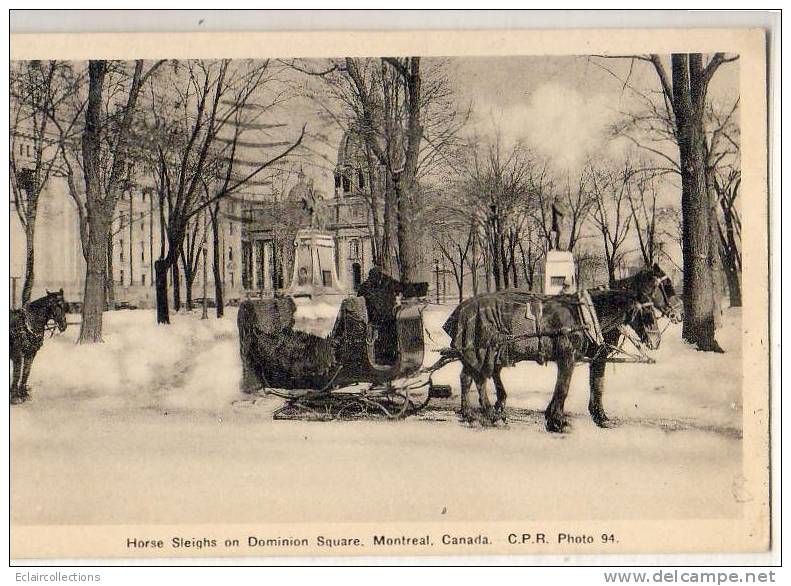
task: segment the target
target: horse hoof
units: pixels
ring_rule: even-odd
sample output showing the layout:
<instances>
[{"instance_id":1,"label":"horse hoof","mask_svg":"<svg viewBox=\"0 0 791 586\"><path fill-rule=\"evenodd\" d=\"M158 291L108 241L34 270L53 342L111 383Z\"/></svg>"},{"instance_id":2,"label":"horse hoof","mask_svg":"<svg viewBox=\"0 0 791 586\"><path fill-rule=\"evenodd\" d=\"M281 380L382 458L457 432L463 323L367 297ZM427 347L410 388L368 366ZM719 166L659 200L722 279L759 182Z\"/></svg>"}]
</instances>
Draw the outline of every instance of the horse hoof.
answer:
<instances>
[{"instance_id":1,"label":"horse hoof","mask_svg":"<svg viewBox=\"0 0 791 586\"><path fill-rule=\"evenodd\" d=\"M603 428L609 428L614 426L607 416L603 414L598 415L593 415L592 418L594 422L598 427Z\"/></svg>"},{"instance_id":2,"label":"horse hoof","mask_svg":"<svg viewBox=\"0 0 791 586\"><path fill-rule=\"evenodd\" d=\"M546 431L553 433L566 433L570 430L571 426L567 420L547 419L546 422Z\"/></svg>"},{"instance_id":3,"label":"horse hoof","mask_svg":"<svg viewBox=\"0 0 791 586\"><path fill-rule=\"evenodd\" d=\"M12 405L16 405L24 403L26 400L26 398L22 396L18 395L15 395L10 397L10 404Z\"/></svg>"},{"instance_id":4,"label":"horse hoof","mask_svg":"<svg viewBox=\"0 0 791 586\"><path fill-rule=\"evenodd\" d=\"M613 420L609 419L609 418L605 416L594 420L597 426L605 429L617 427L617 423Z\"/></svg>"}]
</instances>

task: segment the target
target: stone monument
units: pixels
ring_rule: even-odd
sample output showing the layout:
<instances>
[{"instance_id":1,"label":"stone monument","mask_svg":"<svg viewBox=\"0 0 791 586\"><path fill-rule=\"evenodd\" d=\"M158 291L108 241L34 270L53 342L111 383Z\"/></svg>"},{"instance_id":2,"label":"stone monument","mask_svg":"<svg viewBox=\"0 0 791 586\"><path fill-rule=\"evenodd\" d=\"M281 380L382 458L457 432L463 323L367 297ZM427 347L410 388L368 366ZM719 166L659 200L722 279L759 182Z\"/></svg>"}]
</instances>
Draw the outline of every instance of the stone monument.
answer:
<instances>
[{"instance_id":1,"label":"stone monument","mask_svg":"<svg viewBox=\"0 0 791 586\"><path fill-rule=\"evenodd\" d=\"M285 294L297 298L302 297L333 296L346 296L339 285L335 263L335 243L333 235L327 231L311 227L298 230L294 242L295 247L292 280Z\"/></svg>"}]
</instances>

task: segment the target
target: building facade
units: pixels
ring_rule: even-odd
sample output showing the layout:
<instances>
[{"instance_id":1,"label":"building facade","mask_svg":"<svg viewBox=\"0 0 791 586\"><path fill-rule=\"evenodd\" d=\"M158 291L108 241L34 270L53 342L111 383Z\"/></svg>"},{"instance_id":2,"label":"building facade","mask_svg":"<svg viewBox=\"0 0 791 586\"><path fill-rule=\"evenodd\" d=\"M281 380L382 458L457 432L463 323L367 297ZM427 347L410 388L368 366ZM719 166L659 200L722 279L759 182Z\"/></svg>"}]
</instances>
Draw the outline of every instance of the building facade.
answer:
<instances>
[{"instance_id":1,"label":"building facade","mask_svg":"<svg viewBox=\"0 0 791 586\"><path fill-rule=\"evenodd\" d=\"M108 259L113 277L113 296L116 303L126 303L143 308L155 307L154 264L161 252L161 237L159 201L146 178L134 182L134 169L130 166L125 191L118 200L108 241ZM80 238L80 223L77 207L69 191L67 180L58 173L52 173L40 195L36 218L34 268L35 281L30 299L35 299L50 291L62 288L67 302L81 302L83 297L86 263ZM218 219L220 271L225 299L241 298L242 294L241 273L241 204L238 199L230 198L221 202ZM12 196L10 203L10 306L17 307L21 302L21 294L25 277L26 255L25 232ZM24 135L16 134L14 144L18 173L32 166L32 150ZM205 243L208 256L207 296L214 297L214 285L212 269L213 253L213 236L208 228ZM202 271L200 266L192 288L194 297L202 297ZM179 270L181 290L185 290L184 270ZM208 212L197 217L197 222L209 222ZM174 285L172 276L169 285Z\"/></svg>"},{"instance_id":2,"label":"building facade","mask_svg":"<svg viewBox=\"0 0 791 586\"><path fill-rule=\"evenodd\" d=\"M118 201L113 226L111 251L115 302L131 304L143 308L155 307L154 263L160 256L162 249L159 203L151 188L137 187L126 191ZM223 296L225 300L241 298L243 293L241 281L241 217L237 214L241 207L239 201L230 197L221 201L217 220L218 232L219 271L223 286ZM203 296L203 253L206 253L206 297L214 299L214 279L213 275L214 247L210 213L205 209L196 215L195 221L199 240L197 246L202 250L192 287L192 298L196 299ZM186 281L184 267L179 263L178 277L181 290L182 303L186 302ZM176 272L172 272L169 281L171 296Z\"/></svg>"}]
</instances>

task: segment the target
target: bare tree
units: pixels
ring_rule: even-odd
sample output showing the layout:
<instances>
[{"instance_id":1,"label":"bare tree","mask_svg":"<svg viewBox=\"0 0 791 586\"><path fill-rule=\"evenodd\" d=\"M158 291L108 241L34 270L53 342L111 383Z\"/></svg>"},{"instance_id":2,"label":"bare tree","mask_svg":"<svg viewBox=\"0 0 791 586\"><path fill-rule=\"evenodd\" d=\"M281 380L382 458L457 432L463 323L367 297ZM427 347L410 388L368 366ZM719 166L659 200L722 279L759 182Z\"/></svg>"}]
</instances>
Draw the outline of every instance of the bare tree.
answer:
<instances>
[{"instance_id":1,"label":"bare tree","mask_svg":"<svg viewBox=\"0 0 791 586\"><path fill-rule=\"evenodd\" d=\"M651 171L642 171L636 173L627 192L629 206L631 211L631 216L638 239L641 254L644 262L647 266L651 266L656 259L657 231L657 200L658 192L655 182L656 176Z\"/></svg>"},{"instance_id":2,"label":"bare tree","mask_svg":"<svg viewBox=\"0 0 791 586\"><path fill-rule=\"evenodd\" d=\"M52 175L58 172L59 152L58 146L62 141L71 140L82 111L82 106L74 109L72 99L77 93L79 80L66 62L32 60L27 62L12 64L10 79L10 180L14 206L25 235L26 250L25 259L25 275L21 298L23 304L29 302L35 279L35 237L40 197Z\"/></svg>"},{"instance_id":3,"label":"bare tree","mask_svg":"<svg viewBox=\"0 0 791 586\"><path fill-rule=\"evenodd\" d=\"M532 176L534 164L525 148L518 144L509 149L504 148L498 135L492 143L474 144L468 149L466 160L460 167L452 189L453 197L447 199L446 208L449 212L465 219L464 226L474 226L474 232L480 235L482 242L483 263L486 267L487 283L489 274L497 290L519 285L519 258L525 236L532 221L535 202L532 187ZM477 249L472 252L477 266ZM476 242L473 238L469 243L471 249Z\"/></svg>"},{"instance_id":4,"label":"bare tree","mask_svg":"<svg viewBox=\"0 0 791 586\"><path fill-rule=\"evenodd\" d=\"M464 299L464 290L465 278L470 272L470 264L477 269L477 261L469 259L475 251L475 242L478 237L478 228L475 218L461 214L447 203L453 196L453 190L449 190L440 197L435 196L426 212L433 227L431 234L432 244L444 263L448 264L457 287L459 303ZM435 257L436 263L440 258Z\"/></svg>"},{"instance_id":5,"label":"bare tree","mask_svg":"<svg viewBox=\"0 0 791 586\"><path fill-rule=\"evenodd\" d=\"M580 239L583 235L583 228L588 217L596 207L597 199L588 185L592 179L584 169L578 175L576 182L573 188L570 176L567 174L565 189L559 194L555 201L562 205L566 218L565 225L568 233L567 250L575 251Z\"/></svg>"},{"instance_id":6,"label":"bare tree","mask_svg":"<svg viewBox=\"0 0 791 586\"><path fill-rule=\"evenodd\" d=\"M154 263L158 323L170 323L167 296L167 274L177 263L194 218L206 208L234 193L261 176L263 171L286 157L300 145L305 135L305 125L294 141L255 142L260 149L282 147L278 154L259 162L245 161L239 151L248 145L241 139L245 131L254 132L262 127L256 124L262 115L284 99L280 90L263 97L264 87L273 83L270 61L241 61L220 60L174 63L170 70L168 89L152 99L152 119L149 129L155 137L155 153L157 185L161 207L168 212L162 216L164 237L159 259ZM207 185L210 195L206 196Z\"/></svg>"},{"instance_id":7,"label":"bare tree","mask_svg":"<svg viewBox=\"0 0 791 586\"><path fill-rule=\"evenodd\" d=\"M147 79L164 61L159 61L145 71L142 59L135 62L124 99L112 100L113 112L109 112L105 102L105 81L110 65L107 61L93 60L88 64L89 76L88 96L82 142L83 175L85 182L85 218L87 226L87 265L81 327L79 343L102 342L102 316L105 306L105 282L107 267L107 238L112 222L117 200L122 190L124 178L128 169L128 156L130 149L130 133L140 92ZM111 147L106 150L107 157L103 156L104 132L111 132ZM105 158L109 159L108 170L103 181L102 164ZM113 124L105 124L105 116L113 117Z\"/></svg>"},{"instance_id":8,"label":"bare tree","mask_svg":"<svg viewBox=\"0 0 791 586\"><path fill-rule=\"evenodd\" d=\"M192 217L188 223L183 244L179 255L183 269L186 298L186 309L190 311L194 309L193 300L193 287L195 279L197 276L202 254L205 248L206 232L206 223L202 213Z\"/></svg>"},{"instance_id":9,"label":"bare tree","mask_svg":"<svg viewBox=\"0 0 791 586\"><path fill-rule=\"evenodd\" d=\"M313 77L321 77L329 91L316 99L331 120L346 132L361 139L368 175L375 261L389 274L401 271L401 278L406 281L418 279L417 269L422 254L419 238L423 206L420 182L447 163L453 149L460 145L459 132L469 116L469 111L458 111L453 103L453 93L443 61L433 59L426 64L418 57L397 58L387 57L379 59L347 58L318 65L291 61L289 65ZM326 105L334 101L342 106L340 113Z\"/></svg>"},{"instance_id":10,"label":"bare tree","mask_svg":"<svg viewBox=\"0 0 791 586\"><path fill-rule=\"evenodd\" d=\"M707 150L705 117L709 84L716 72L723 64L737 60L739 56L728 56L724 53L714 53L705 63L701 53L678 53L671 56L670 73L660 55L606 56L610 58L627 58L634 62L644 61L652 66L659 81L661 102L651 101L653 113L647 117L647 132L660 140L671 138L678 149L678 159L653 146L642 144L640 140L633 138L636 143L669 163L669 169L677 168L682 178L682 191L681 204L683 220L684 299L685 309L682 337L702 350L722 352L715 336L719 306L716 293L716 268L719 262L718 236L713 222L715 207L708 173L710 161Z\"/></svg>"},{"instance_id":11,"label":"bare tree","mask_svg":"<svg viewBox=\"0 0 791 586\"><path fill-rule=\"evenodd\" d=\"M742 307L741 276L742 263L741 254L741 220L737 205L737 201L741 180L741 171L737 169L732 169L727 174L719 173L713 178L715 189L719 198L722 221L717 223L718 232L728 286L731 307Z\"/></svg>"},{"instance_id":12,"label":"bare tree","mask_svg":"<svg viewBox=\"0 0 791 586\"><path fill-rule=\"evenodd\" d=\"M224 314L224 285L221 270L224 255L220 248L220 228L221 200L217 200L206 207L209 214L212 240L212 273L214 286L216 317L221 318ZM211 197L211 192L209 191L208 186L204 186L204 193L207 199Z\"/></svg>"},{"instance_id":13,"label":"bare tree","mask_svg":"<svg viewBox=\"0 0 791 586\"><path fill-rule=\"evenodd\" d=\"M633 219L629 209L629 193L633 179L634 170L628 162L618 170L589 166L589 173L591 180L591 192L594 198L595 206L590 219L601 235L610 287L617 278L616 271L626 256L623 246L629 234Z\"/></svg>"},{"instance_id":14,"label":"bare tree","mask_svg":"<svg viewBox=\"0 0 791 586\"><path fill-rule=\"evenodd\" d=\"M715 234L712 239L718 242L719 255L715 257L716 262L712 264L716 279L718 272L724 272L724 279L727 284L731 307L740 307L742 302L741 289L741 226L739 210L737 203L741 179L740 162L740 130L734 119L738 110L739 100L737 99L730 108L722 111L710 104L707 108L706 122L708 131L706 145L707 184L712 218L711 227Z\"/></svg>"}]
</instances>

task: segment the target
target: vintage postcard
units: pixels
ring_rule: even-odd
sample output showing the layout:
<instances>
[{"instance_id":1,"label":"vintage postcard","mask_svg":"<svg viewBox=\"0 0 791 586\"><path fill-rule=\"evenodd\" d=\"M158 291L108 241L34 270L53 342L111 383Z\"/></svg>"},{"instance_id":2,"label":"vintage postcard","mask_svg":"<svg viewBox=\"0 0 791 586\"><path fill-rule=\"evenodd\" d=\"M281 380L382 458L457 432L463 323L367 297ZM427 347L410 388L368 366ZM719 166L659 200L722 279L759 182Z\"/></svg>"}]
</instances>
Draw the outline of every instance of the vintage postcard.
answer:
<instances>
[{"instance_id":1,"label":"vintage postcard","mask_svg":"<svg viewBox=\"0 0 791 586\"><path fill-rule=\"evenodd\" d=\"M771 548L766 39L762 29L450 32L12 35L10 73L10 507L12 559L322 556L611 554L764 552Z\"/></svg>"}]
</instances>

